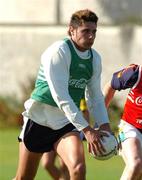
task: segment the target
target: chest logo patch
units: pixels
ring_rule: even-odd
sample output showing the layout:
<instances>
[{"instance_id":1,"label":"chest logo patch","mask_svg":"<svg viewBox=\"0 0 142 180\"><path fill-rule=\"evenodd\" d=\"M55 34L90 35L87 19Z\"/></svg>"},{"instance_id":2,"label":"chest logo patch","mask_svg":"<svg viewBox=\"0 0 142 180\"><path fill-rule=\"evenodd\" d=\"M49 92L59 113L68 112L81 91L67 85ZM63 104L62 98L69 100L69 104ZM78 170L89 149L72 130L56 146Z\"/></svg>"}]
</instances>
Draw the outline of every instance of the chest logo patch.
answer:
<instances>
[{"instance_id":1,"label":"chest logo patch","mask_svg":"<svg viewBox=\"0 0 142 180\"><path fill-rule=\"evenodd\" d=\"M138 106L142 106L142 96L140 96L136 98L135 102Z\"/></svg>"}]
</instances>

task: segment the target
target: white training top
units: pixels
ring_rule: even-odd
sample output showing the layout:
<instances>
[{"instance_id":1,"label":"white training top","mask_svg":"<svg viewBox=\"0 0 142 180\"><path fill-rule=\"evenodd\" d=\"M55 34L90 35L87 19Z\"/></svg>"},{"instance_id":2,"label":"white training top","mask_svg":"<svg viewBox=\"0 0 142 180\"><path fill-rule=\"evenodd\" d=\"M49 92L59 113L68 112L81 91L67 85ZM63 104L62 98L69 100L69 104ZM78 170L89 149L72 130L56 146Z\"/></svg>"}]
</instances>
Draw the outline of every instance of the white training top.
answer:
<instances>
[{"instance_id":1,"label":"white training top","mask_svg":"<svg viewBox=\"0 0 142 180\"><path fill-rule=\"evenodd\" d=\"M26 111L22 115L31 119L37 123L41 125L47 126L53 129L59 129L63 127L69 123L71 123L80 131L89 125L87 121L84 118L81 111L77 107L69 94L68 89L69 72L71 61L71 53L69 48L67 44L62 40L56 42L46 49L46 51L42 54L41 59L41 63L43 66L45 76L51 91L52 96L58 107L56 107L46 104L30 99L25 102L25 107ZM107 113L104 102L104 98L101 89L101 74L102 68L100 55L92 48L93 56L93 75L86 89L87 96L90 96L91 109L93 109L93 113L95 120L98 125L109 122ZM84 52L77 50L72 42L75 50L80 57L85 60L90 56L90 51L87 50Z\"/></svg>"}]
</instances>

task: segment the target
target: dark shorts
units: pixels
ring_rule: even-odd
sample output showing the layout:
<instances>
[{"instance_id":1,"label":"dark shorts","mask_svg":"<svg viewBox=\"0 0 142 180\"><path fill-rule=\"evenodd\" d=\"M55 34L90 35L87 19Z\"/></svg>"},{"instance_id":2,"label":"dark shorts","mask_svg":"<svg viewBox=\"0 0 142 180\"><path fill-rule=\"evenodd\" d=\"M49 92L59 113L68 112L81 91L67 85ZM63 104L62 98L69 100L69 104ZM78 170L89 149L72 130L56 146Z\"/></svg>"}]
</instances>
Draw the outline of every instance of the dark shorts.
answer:
<instances>
[{"instance_id":1,"label":"dark shorts","mask_svg":"<svg viewBox=\"0 0 142 180\"><path fill-rule=\"evenodd\" d=\"M62 128L58 130L54 130L48 127L40 125L29 119L26 125L25 131L24 132L24 136L23 140L25 145L29 151L34 152L41 153L48 152L52 150L54 150L54 143L56 142L63 136L67 133L72 131L75 130L75 125L74 127L72 123L68 124ZM21 141L21 139L18 140Z\"/></svg>"}]
</instances>

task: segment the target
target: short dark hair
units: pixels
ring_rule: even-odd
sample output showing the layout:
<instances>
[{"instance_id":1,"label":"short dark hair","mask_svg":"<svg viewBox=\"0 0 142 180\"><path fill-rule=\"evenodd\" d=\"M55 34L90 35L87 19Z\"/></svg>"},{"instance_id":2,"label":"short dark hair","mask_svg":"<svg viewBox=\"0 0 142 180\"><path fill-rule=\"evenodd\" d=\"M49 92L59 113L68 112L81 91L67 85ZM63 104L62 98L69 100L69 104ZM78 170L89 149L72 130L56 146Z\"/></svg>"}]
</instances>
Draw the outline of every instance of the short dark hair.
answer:
<instances>
[{"instance_id":1,"label":"short dark hair","mask_svg":"<svg viewBox=\"0 0 142 180\"><path fill-rule=\"evenodd\" d=\"M98 18L96 14L92 11L88 9L83 9L85 10L80 10L75 12L75 13L72 14L69 25L75 27L77 27L81 25L86 22L93 22L97 24L98 20Z\"/></svg>"}]
</instances>

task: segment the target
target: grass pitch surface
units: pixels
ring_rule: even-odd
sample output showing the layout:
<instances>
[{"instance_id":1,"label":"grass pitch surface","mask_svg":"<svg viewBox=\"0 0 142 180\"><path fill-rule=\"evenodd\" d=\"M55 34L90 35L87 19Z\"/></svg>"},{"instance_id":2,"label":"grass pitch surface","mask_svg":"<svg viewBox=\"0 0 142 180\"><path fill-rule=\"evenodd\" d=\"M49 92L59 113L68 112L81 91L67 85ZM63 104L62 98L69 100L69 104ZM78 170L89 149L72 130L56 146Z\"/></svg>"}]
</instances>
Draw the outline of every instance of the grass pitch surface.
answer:
<instances>
[{"instance_id":1,"label":"grass pitch surface","mask_svg":"<svg viewBox=\"0 0 142 180\"><path fill-rule=\"evenodd\" d=\"M19 134L20 130L18 129L0 129L0 180L11 180L15 175L17 166L18 158L18 144L17 137ZM116 156L106 161L100 161L96 160L92 157L91 157L87 151L86 147L86 143L84 143L85 150L86 156L87 174L86 179L89 180L119 180L124 167L124 163L120 156ZM50 176L44 171L40 165L36 178L34 179L37 180L51 180Z\"/></svg>"}]
</instances>

